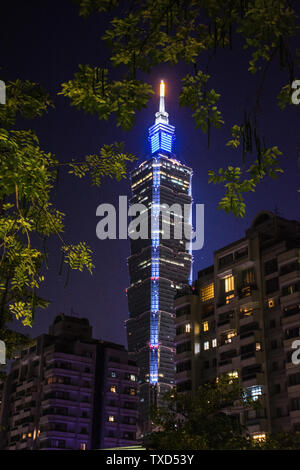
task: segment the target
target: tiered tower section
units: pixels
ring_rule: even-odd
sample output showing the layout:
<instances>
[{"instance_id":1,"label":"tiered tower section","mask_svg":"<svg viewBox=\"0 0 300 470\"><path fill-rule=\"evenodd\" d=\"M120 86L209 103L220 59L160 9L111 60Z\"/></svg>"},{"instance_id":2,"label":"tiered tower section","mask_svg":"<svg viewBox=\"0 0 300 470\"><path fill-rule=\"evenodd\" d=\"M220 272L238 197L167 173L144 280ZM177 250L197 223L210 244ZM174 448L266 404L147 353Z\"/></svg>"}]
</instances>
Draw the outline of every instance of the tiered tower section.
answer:
<instances>
[{"instance_id":1,"label":"tiered tower section","mask_svg":"<svg viewBox=\"0 0 300 470\"><path fill-rule=\"evenodd\" d=\"M174 310L173 303L176 290L189 281L191 269L192 256L186 246L191 232L191 184L192 170L178 161L174 153L175 128L169 124L164 102L165 86L162 81L160 88L160 107L153 126L149 130L149 138L151 153L148 159L131 173L132 188L132 196L130 204L142 204L146 207L144 216L148 223L148 238L131 240L131 255L128 260L130 277L130 285L128 289L129 317L127 324L128 345L129 351L137 361L139 369L140 395L139 405L141 432L145 433L151 429L149 417L151 404L160 402L161 396L174 385ZM181 224L182 234L179 238L175 227Z\"/></svg>"}]
</instances>

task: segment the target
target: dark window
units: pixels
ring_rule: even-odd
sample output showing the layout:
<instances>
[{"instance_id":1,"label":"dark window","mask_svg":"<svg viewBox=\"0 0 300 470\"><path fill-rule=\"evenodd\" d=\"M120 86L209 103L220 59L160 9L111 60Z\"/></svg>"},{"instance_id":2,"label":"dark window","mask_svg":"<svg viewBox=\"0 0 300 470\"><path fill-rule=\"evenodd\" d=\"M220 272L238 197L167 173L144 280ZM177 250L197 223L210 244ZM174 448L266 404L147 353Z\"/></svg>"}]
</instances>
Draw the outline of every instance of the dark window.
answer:
<instances>
[{"instance_id":1,"label":"dark window","mask_svg":"<svg viewBox=\"0 0 300 470\"><path fill-rule=\"evenodd\" d=\"M294 271L299 270L300 266L299 262L298 261L294 261L294 262L289 263L281 267L280 271L280 275L284 275Z\"/></svg>"},{"instance_id":2,"label":"dark window","mask_svg":"<svg viewBox=\"0 0 300 470\"><path fill-rule=\"evenodd\" d=\"M276 416L278 417L282 417L284 413L283 412L283 408L279 407L277 408L276 409Z\"/></svg>"},{"instance_id":3,"label":"dark window","mask_svg":"<svg viewBox=\"0 0 300 470\"><path fill-rule=\"evenodd\" d=\"M186 333L186 329L185 325L181 325L177 327L176 330L176 335L180 335Z\"/></svg>"},{"instance_id":4,"label":"dark window","mask_svg":"<svg viewBox=\"0 0 300 470\"><path fill-rule=\"evenodd\" d=\"M112 357L112 356L108 358L108 361L111 362L120 363L120 358L118 357Z\"/></svg>"},{"instance_id":5,"label":"dark window","mask_svg":"<svg viewBox=\"0 0 300 470\"><path fill-rule=\"evenodd\" d=\"M240 349L241 355L242 355L246 354L250 352L254 352L255 350L255 343L252 343L245 345L241 347L241 351Z\"/></svg>"},{"instance_id":6,"label":"dark window","mask_svg":"<svg viewBox=\"0 0 300 470\"><path fill-rule=\"evenodd\" d=\"M298 337L300 336L300 328L298 327L294 327L296 328L290 328L285 330L285 339L288 339Z\"/></svg>"},{"instance_id":7,"label":"dark window","mask_svg":"<svg viewBox=\"0 0 300 470\"><path fill-rule=\"evenodd\" d=\"M248 256L248 247L245 247L241 249L236 251L234 254L235 261L236 260L238 260L247 256Z\"/></svg>"},{"instance_id":8,"label":"dark window","mask_svg":"<svg viewBox=\"0 0 300 470\"><path fill-rule=\"evenodd\" d=\"M288 377L288 382L289 386L299 385L300 383L300 373L295 373L297 374L293 374Z\"/></svg>"},{"instance_id":9,"label":"dark window","mask_svg":"<svg viewBox=\"0 0 300 470\"><path fill-rule=\"evenodd\" d=\"M189 359L188 361L182 362L177 364L176 367L176 372L179 373L184 371L188 371L191 370L191 362Z\"/></svg>"},{"instance_id":10,"label":"dark window","mask_svg":"<svg viewBox=\"0 0 300 470\"><path fill-rule=\"evenodd\" d=\"M273 393L276 394L280 393L281 391L281 385L279 384L274 384Z\"/></svg>"},{"instance_id":11,"label":"dark window","mask_svg":"<svg viewBox=\"0 0 300 470\"><path fill-rule=\"evenodd\" d=\"M231 253L229 254L224 256L219 259L219 268L221 268L227 265L232 263L233 261L233 253Z\"/></svg>"},{"instance_id":12,"label":"dark window","mask_svg":"<svg viewBox=\"0 0 300 470\"><path fill-rule=\"evenodd\" d=\"M266 262L265 261L264 269L264 273L265 275L269 275L275 272L277 272L278 268L277 259L275 258Z\"/></svg>"},{"instance_id":13,"label":"dark window","mask_svg":"<svg viewBox=\"0 0 300 470\"><path fill-rule=\"evenodd\" d=\"M191 342L189 341L187 342L181 343L176 346L176 353L178 354L182 353L186 351L191 351Z\"/></svg>"},{"instance_id":14,"label":"dark window","mask_svg":"<svg viewBox=\"0 0 300 470\"><path fill-rule=\"evenodd\" d=\"M191 381L185 381L187 382L183 382L179 384L178 383L176 387L178 392L182 392L191 390Z\"/></svg>"},{"instance_id":15,"label":"dark window","mask_svg":"<svg viewBox=\"0 0 300 470\"><path fill-rule=\"evenodd\" d=\"M296 283L294 283L288 286L283 287L282 290L282 296L292 295L293 294L300 291L300 282Z\"/></svg>"},{"instance_id":16,"label":"dark window","mask_svg":"<svg viewBox=\"0 0 300 470\"><path fill-rule=\"evenodd\" d=\"M266 294L269 294L275 292L279 290L279 286L278 279L279 278L275 277L274 278L267 280L265 284L266 286Z\"/></svg>"},{"instance_id":17,"label":"dark window","mask_svg":"<svg viewBox=\"0 0 300 470\"><path fill-rule=\"evenodd\" d=\"M232 319L235 311L228 311L230 312L225 312L219 315L218 320L218 326L220 326L229 322L231 317Z\"/></svg>"},{"instance_id":18,"label":"dark window","mask_svg":"<svg viewBox=\"0 0 300 470\"><path fill-rule=\"evenodd\" d=\"M291 409L294 410L299 410L300 408L300 397L296 398L295 398L291 400Z\"/></svg>"},{"instance_id":19,"label":"dark window","mask_svg":"<svg viewBox=\"0 0 300 470\"><path fill-rule=\"evenodd\" d=\"M277 340L275 339L273 340L271 340L270 345L270 346L272 350L277 349Z\"/></svg>"},{"instance_id":20,"label":"dark window","mask_svg":"<svg viewBox=\"0 0 300 470\"><path fill-rule=\"evenodd\" d=\"M186 305L180 308L176 309L176 317L179 317L185 315L189 315L191 313L190 310L190 305Z\"/></svg>"},{"instance_id":21,"label":"dark window","mask_svg":"<svg viewBox=\"0 0 300 470\"><path fill-rule=\"evenodd\" d=\"M284 315L284 317L292 316L297 314L300 313L300 304L298 304L296 305L290 306L283 309Z\"/></svg>"}]
</instances>

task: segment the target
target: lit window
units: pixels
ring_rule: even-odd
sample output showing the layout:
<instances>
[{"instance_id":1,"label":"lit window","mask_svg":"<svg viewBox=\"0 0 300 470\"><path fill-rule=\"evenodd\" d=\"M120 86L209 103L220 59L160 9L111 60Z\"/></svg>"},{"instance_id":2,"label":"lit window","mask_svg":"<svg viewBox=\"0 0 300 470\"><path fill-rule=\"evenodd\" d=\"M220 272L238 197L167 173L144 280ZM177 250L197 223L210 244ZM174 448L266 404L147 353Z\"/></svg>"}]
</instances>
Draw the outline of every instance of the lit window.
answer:
<instances>
[{"instance_id":1,"label":"lit window","mask_svg":"<svg viewBox=\"0 0 300 470\"><path fill-rule=\"evenodd\" d=\"M266 434L264 433L258 433L260 434L255 434L252 436L255 441L265 441L266 437Z\"/></svg>"},{"instance_id":2,"label":"lit window","mask_svg":"<svg viewBox=\"0 0 300 470\"><path fill-rule=\"evenodd\" d=\"M185 331L186 333L190 333L191 331L191 324L189 323L185 325Z\"/></svg>"},{"instance_id":3,"label":"lit window","mask_svg":"<svg viewBox=\"0 0 300 470\"><path fill-rule=\"evenodd\" d=\"M134 388L130 388L129 393L131 395L136 395L136 389Z\"/></svg>"},{"instance_id":4,"label":"lit window","mask_svg":"<svg viewBox=\"0 0 300 470\"><path fill-rule=\"evenodd\" d=\"M136 376L134 374L130 374L130 379L131 381L135 381L136 380Z\"/></svg>"},{"instance_id":5,"label":"lit window","mask_svg":"<svg viewBox=\"0 0 300 470\"><path fill-rule=\"evenodd\" d=\"M207 321L205 322L203 322L203 331L205 332L209 330L209 325Z\"/></svg>"},{"instance_id":6,"label":"lit window","mask_svg":"<svg viewBox=\"0 0 300 470\"><path fill-rule=\"evenodd\" d=\"M228 377L230 378L234 378L234 379L238 378L239 374L238 376L238 371L234 370L235 371L228 372Z\"/></svg>"},{"instance_id":7,"label":"lit window","mask_svg":"<svg viewBox=\"0 0 300 470\"><path fill-rule=\"evenodd\" d=\"M28 433L28 438L31 438L32 437L32 433Z\"/></svg>"},{"instance_id":8,"label":"lit window","mask_svg":"<svg viewBox=\"0 0 300 470\"><path fill-rule=\"evenodd\" d=\"M254 273L253 269L247 269L242 273L243 283L245 285L253 284L255 282Z\"/></svg>"},{"instance_id":9,"label":"lit window","mask_svg":"<svg viewBox=\"0 0 300 470\"><path fill-rule=\"evenodd\" d=\"M115 387L114 385L110 387L110 392L112 393L116 393L116 385Z\"/></svg>"},{"instance_id":10,"label":"lit window","mask_svg":"<svg viewBox=\"0 0 300 470\"><path fill-rule=\"evenodd\" d=\"M81 443L80 446L80 450L86 450L86 443Z\"/></svg>"},{"instance_id":11,"label":"lit window","mask_svg":"<svg viewBox=\"0 0 300 470\"><path fill-rule=\"evenodd\" d=\"M208 350L209 348L209 341L205 341L207 342L204 342L204 350Z\"/></svg>"},{"instance_id":12,"label":"lit window","mask_svg":"<svg viewBox=\"0 0 300 470\"><path fill-rule=\"evenodd\" d=\"M226 304L227 304L234 298L234 294L229 294L231 295L227 295L226 298Z\"/></svg>"},{"instance_id":13,"label":"lit window","mask_svg":"<svg viewBox=\"0 0 300 470\"><path fill-rule=\"evenodd\" d=\"M214 283L211 283L206 286L202 287L200 293L201 291L201 301L204 302L206 301L214 298Z\"/></svg>"},{"instance_id":14,"label":"lit window","mask_svg":"<svg viewBox=\"0 0 300 470\"><path fill-rule=\"evenodd\" d=\"M116 376L116 372L111 372L111 377L115 378Z\"/></svg>"},{"instance_id":15,"label":"lit window","mask_svg":"<svg viewBox=\"0 0 300 470\"><path fill-rule=\"evenodd\" d=\"M252 398L253 401L256 401L262 394L262 386L260 385L253 385L255 386L247 387L244 392L244 396L245 400L248 398Z\"/></svg>"},{"instance_id":16,"label":"lit window","mask_svg":"<svg viewBox=\"0 0 300 470\"><path fill-rule=\"evenodd\" d=\"M195 354L201 353L200 352L200 343L196 342L198 343L195 343L194 348Z\"/></svg>"},{"instance_id":17,"label":"lit window","mask_svg":"<svg viewBox=\"0 0 300 470\"><path fill-rule=\"evenodd\" d=\"M257 342L256 345L256 351L261 351L261 343Z\"/></svg>"},{"instance_id":18,"label":"lit window","mask_svg":"<svg viewBox=\"0 0 300 470\"><path fill-rule=\"evenodd\" d=\"M246 296L250 296L251 294L251 287L249 286L245 286L247 287L243 287L242 290L242 295L246 297Z\"/></svg>"},{"instance_id":19,"label":"lit window","mask_svg":"<svg viewBox=\"0 0 300 470\"><path fill-rule=\"evenodd\" d=\"M225 341L226 345L227 344L232 342L232 338L236 336L237 335L236 331L232 331L228 333L227 333Z\"/></svg>"},{"instance_id":20,"label":"lit window","mask_svg":"<svg viewBox=\"0 0 300 470\"><path fill-rule=\"evenodd\" d=\"M243 316L251 316L253 313L253 309L251 308L241 308L240 311Z\"/></svg>"},{"instance_id":21,"label":"lit window","mask_svg":"<svg viewBox=\"0 0 300 470\"><path fill-rule=\"evenodd\" d=\"M213 349L215 347L217 347L217 339L215 338L213 339L212 340L212 345Z\"/></svg>"},{"instance_id":22,"label":"lit window","mask_svg":"<svg viewBox=\"0 0 300 470\"><path fill-rule=\"evenodd\" d=\"M108 418L109 423L110 422L114 422L115 421L115 417L112 415L111 414Z\"/></svg>"},{"instance_id":23,"label":"lit window","mask_svg":"<svg viewBox=\"0 0 300 470\"><path fill-rule=\"evenodd\" d=\"M229 275L224 278L225 284L225 291L226 293L234 291L234 277L233 275Z\"/></svg>"},{"instance_id":24,"label":"lit window","mask_svg":"<svg viewBox=\"0 0 300 470\"><path fill-rule=\"evenodd\" d=\"M273 298L269 298L271 299L268 299L268 308L274 308L275 306L275 300Z\"/></svg>"}]
</instances>

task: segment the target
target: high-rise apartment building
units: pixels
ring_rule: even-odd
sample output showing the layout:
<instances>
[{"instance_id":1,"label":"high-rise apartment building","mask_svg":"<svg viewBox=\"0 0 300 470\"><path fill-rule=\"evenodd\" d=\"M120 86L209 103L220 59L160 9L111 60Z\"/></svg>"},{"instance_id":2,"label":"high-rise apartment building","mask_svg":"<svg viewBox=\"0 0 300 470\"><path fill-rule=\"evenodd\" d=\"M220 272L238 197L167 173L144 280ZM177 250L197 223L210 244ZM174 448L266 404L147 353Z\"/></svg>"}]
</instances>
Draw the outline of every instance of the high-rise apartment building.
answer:
<instances>
[{"instance_id":1,"label":"high-rise apartment building","mask_svg":"<svg viewBox=\"0 0 300 470\"><path fill-rule=\"evenodd\" d=\"M194 394L198 386L208 381L213 381L222 374L227 374L232 377L238 377L245 392L254 398L261 397L263 405L261 409L247 411L235 409L234 413L240 413L242 423L246 425L250 433L257 438L263 437L265 433L283 430L300 430L300 365L291 362L293 340L300 340L300 222L288 220L269 212L262 212L257 215L244 238L214 252L214 265L199 272L197 280L192 288L187 288L179 292L175 301L176 313L176 384L179 391L191 390Z\"/></svg>"},{"instance_id":2,"label":"high-rise apartment building","mask_svg":"<svg viewBox=\"0 0 300 470\"><path fill-rule=\"evenodd\" d=\"M165 110L164 93L164 82L160 87L160 107L155 116L155 124L149 129L150 157L131 173L132 197L129 204L144 204L144 221L149 225L146 236L131 240L131 255L128 260L130 277L130 285L128 289L129 318L127 322L128 350L137 361L139 369L139 403L140 429L143 434L151 429L149 418L150 407L155 403L159 405L160 397L174 385L174 307L173 302L176 291L180 286L187 283L190 277L192 256L186 246L191 230L191 184L192 170L178 161L174 153L175 128L169 124L168 114ZM182 229L181 234L176 230L180 224Z\"/></svg>"},{"instance_id":3,"label":"high-rise apartment building","mask_svg":"<svg viewBox=\"0 0 300 470\"><path fill-rule=\"evenodd\" d=\"M0 407L1 439L1 448L11 450L40 449L67 449L82 450L132 445L136 444L137 398L137 367L128 358L128 354L124 346L92 339L92 329L87 319L72 317L61 314L56 317L47 334L39 336L31 347L23 350L18 358L12 363L11 370L2 388L2 403Z\"/></svg>"}]
</instances>

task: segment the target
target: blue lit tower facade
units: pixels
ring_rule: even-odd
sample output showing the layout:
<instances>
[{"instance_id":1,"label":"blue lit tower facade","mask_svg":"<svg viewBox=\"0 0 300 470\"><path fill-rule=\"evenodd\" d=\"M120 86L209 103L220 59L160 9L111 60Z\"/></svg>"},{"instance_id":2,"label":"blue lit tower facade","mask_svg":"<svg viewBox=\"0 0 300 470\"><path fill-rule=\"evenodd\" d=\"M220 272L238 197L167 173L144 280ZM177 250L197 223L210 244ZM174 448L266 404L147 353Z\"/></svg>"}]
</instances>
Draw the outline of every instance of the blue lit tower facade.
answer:
<instances>
[{"instance_id":1,"label":"blue lit tower facade","mask_svg":"<svg viewBox=\"0 0 300 470\"><path fill-rule=\"evenodd\" d=\"M191 209L191 187L192 170L178 161L174 153L175 128L169 124L168 114L165 110L164 94L164 82L160 86L160 107L155 116L155 124L149 128L150 155L148 159L132 172L131 177L132 197L129 205L142 204L147 208L145 217L148 221L148 238L131 240L131 255L128 260L130 279L130 285L127 290L129 309L129 318L127 322L128 349L136 361L139 368L140 397L139 404L140 428L142 434L152 430L149 418L150 408L153 403L159 404L163 394L173 386L175 369L173 358L174 354L174 338L175 334L173 300L177 289L190 280L192 261L192 255L185 247L191 232ZM182 236L175 235L175 226L179 217L182 228ZM172 210L174 203L178 207L174 214ZM167 226L170 236L165 236Z\"/></svg>"}]
</instances>

